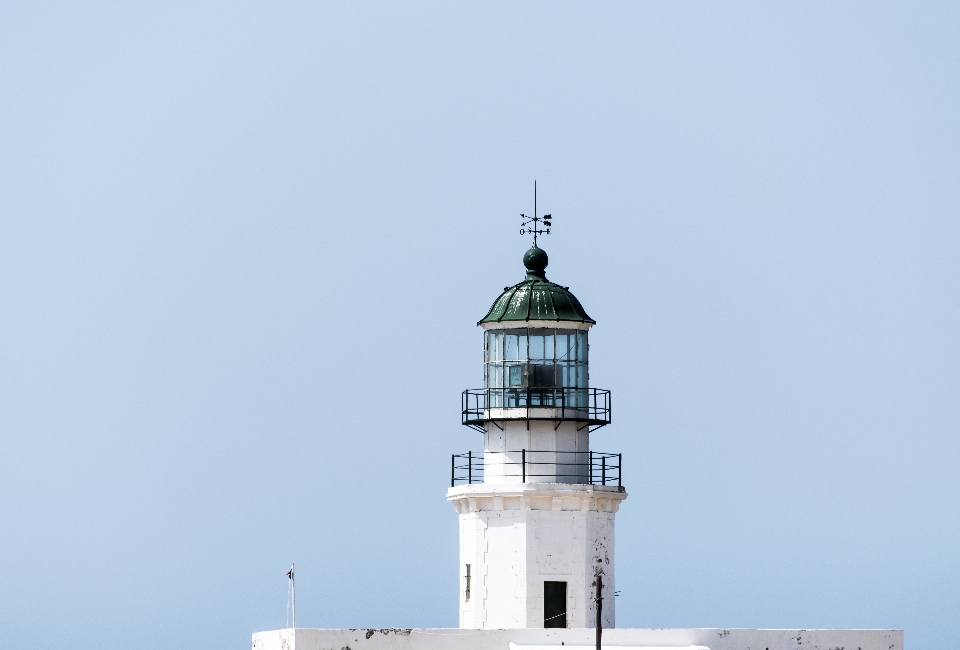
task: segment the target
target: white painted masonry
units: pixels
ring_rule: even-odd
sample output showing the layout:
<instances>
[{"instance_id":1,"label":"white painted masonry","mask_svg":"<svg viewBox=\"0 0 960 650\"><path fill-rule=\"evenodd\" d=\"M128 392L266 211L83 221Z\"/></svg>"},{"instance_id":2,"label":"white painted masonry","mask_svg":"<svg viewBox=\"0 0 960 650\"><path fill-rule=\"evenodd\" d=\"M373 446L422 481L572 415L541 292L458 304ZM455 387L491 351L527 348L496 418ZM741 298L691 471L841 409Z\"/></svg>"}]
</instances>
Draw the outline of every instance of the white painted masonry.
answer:
<instances>
[{"instance_id":1,"label":"white painted masonry","mask_svg":"<svg viewBox=\"0 0 960 650\"><path fill-rule=\"evenodd\" d=\"M614 628L614 515L627 493L617 486L575 485L552 483L466 485L450 488L446 495L459 512L461 567L471 564L471 590L467 601L465 570L460 573L460 627L477 629L544 628L543 581L548 580L567 581L567 627L590 627L595 625L595 575L604 575L603 626Z\"/></svg>"},{"instance_id":2,"label":"white painted masonry","mask_svg":"<svg viewBox=\"0 0 960 650\"><path fill-rule=\"evenodd\" d=\"M252 650L539 650L582 650L595 648L592 629L522 629L490 630L448 629L389 629L305 629L262 632L253 635ZM612 650L836 650L903 650L903 632L899 630L774 630L752 629L612 629L603 631L603 647Z\"/></svg>"},{"instance_id":3,"label":"white painted masonry","mask_svg":"<svg viewBox=\"0 0 960 650\"><path fill-rule=\"evenodd\" d=\"M484 434L484 484L523 483L589 483L588 462L590 447L590 434L587 428L573 421L536 420L528 422L520 419L508 420L511 415L520 418L529 413L531 417L548 418L560 409L544 408L503 408L489 409L492 417L503 417L494 425L488 425ZM526 472L523 471L521 452L525 449Z\"/></svg>"}]
</instances>

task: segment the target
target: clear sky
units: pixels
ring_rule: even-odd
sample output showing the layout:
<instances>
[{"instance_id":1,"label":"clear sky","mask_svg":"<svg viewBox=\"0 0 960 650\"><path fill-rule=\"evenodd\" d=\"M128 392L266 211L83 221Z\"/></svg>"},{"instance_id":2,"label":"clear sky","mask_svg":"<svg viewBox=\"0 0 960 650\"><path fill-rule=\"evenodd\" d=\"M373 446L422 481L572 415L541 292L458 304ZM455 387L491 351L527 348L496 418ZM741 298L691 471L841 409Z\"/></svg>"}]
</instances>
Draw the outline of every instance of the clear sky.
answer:
<instances>
[{"instance_id":1,"label":"clear sky","mask_svg":"<svg viewBox=\"0 0 960 650\"><path fill-rule=\"evenodd\" d=\"M957 640L960 570L960 9L956 3L282 3L4 3L0 8L0 637L5 648L247 648L251 632L284 626L288 564L298 563L298 623L314 627L457 625L457 517L445 497L451 453L481 449L481 436L459 424L460 391L482 384L482 339L475 325L504 286L523 279L519 213L531 211L535 178L541 210L555 215L547 276L574 291L598 324L591 334L591 384L614 391L614 424L594 435L593 449L623 453L628 498L617 518L618 626L819 627L905 628L909 650L940 648Z\"/></svg>"}]
</instances>

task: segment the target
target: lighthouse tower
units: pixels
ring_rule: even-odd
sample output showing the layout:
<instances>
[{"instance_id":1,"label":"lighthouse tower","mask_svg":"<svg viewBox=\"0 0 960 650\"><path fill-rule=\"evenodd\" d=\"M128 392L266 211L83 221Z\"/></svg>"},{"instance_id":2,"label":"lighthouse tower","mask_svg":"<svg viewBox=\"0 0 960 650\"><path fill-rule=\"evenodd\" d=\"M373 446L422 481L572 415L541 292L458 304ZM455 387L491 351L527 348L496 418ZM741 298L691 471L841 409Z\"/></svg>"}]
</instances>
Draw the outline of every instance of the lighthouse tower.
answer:
<instances>
[{"instance_id":1,"label":"lighthouse tower","mask_svg":"<svg viewBox=\"0 0 960 650\"><path fill-rule=\"evenodd\" d=\"M903 630L614 629L615 619L614 520L621 501L627 496L621 484L621 456L591 449L590 434L611 421L610 391L589 386L589 333L594 323L568 288L546 280L547 254L537 246L536 236L550 229L549 217L524 217L524 230L534 235L533 247L522 257L527 277L504 290L478 324L484 333L484 386L463 392L462 422L483 435L483 450L453 455L448 496L459 514L460 547L459 629L403 629L391 628L313 629L289 628L253 634L252 650L322 650L332 648L363 650L445 650L564 649L602 646L645 650L798 650L809 647L869 650L903 650Z\"/></svg>"},{"instance_id":2,"label":"lighthouse tower","mask_svg":"<svg viewBox=\"0 0 960 650\"><path fill-rule=\"evenodd\" d=\"M446 495L458 510L460 533L460 627L473 629L594 627L597 623L598 583L602 600L600 623L605 628L614 628L614 516L626 495L620 480L621 456L591 450L590 433L611 422L610 391L589 387L589 329L595 324L569 289L546 279L547 253L535 244L524 254L525 280L505 289L478 325L484 330L484 388L463 391L462 423L483 433L483 451L454 455L451 466L451 486Z\"/></svg>"}]
</instances>

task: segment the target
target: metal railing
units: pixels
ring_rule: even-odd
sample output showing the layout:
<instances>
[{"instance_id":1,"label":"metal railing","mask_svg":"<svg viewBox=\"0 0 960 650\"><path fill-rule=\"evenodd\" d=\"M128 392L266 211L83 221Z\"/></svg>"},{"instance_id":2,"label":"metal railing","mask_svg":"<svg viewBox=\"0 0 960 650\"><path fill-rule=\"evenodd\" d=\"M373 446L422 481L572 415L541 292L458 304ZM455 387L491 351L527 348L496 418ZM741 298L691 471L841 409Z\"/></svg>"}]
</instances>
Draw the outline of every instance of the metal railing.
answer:
<instances>
[{"instance_id":1,"label":"metal railing","mask_svg":"<svg viewBox=\"0 0 960 650\"><path fill-rule=\"evenodd\" d=\"M483 431L486 422L501 420L532 420L575 421L592 430L611 423L611 394L609 390L593 388L535 387L466 389L462 395L462 424Z\"/></svg>"},{"instance_id":2,"label":"metal railing","mask_svg":"<svg viewBox=\"0 0 960 650\"><path fill-rule=\"evenodd\" d=\"M521 449L516 451L496 452L469 452L451 455L451 487L461 484L484 483L485 470L491 470L491 478L508 479L520 479L520 483L535 482L554 482L572 484L610 485L621 486L622 454L587 451L550 451Z\"/></svg>"}]
</instances>

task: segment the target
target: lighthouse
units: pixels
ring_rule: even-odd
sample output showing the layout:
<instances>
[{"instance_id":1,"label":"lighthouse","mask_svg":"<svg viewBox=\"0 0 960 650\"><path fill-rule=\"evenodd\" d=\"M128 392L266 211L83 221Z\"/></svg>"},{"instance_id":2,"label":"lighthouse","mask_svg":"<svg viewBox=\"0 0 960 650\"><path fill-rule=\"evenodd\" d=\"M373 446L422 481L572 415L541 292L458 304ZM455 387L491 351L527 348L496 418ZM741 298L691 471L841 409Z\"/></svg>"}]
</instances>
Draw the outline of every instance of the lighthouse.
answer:
<instances>
[{"instance_id":1,"label":"lighthouse","mask_svg":"<svg viewBox=\"0 0 960 650\"><path fill-rule=\"evenodd\" d=\"M615 627L614 522L617 510L627 495L621 483L622 455L592 449L591 434L611 421L611 391L589 386L589 331L595 324L570 289L547 279L548 254L535 243L524 255L525 278L504 290L477 325L483 329L483 387L462 392L462 423L482 434L483 452L469 451L451 458L451 485L446 494L459 515L460 570L459 627L471 629L547 628L593 628L599 623L603 628Z\"/></svg>"},{"instance_id":2,"label":"lighthouse","mask_svg":"<svg viewBox=\"0 0 960 650\"><path fill-rule=\"evenodd\" d=\"M482 387L462 391L462 423L482 437L482 449L452 455L447 499L455 506L459 520L459 628L418 629L390 627L311 629L289 628L253 633L251 650L326 650L337 647L358 650L592 650L610 647L626 650L798 650L809 648L857 648L861 650L903 650L903 630L828 630L615 628L614 522L620 504L627 496L621 480L622 454L592 448L591 434L611 423L611 391L590 386L590 332L595 323L569 288L547 280L548 255L537 243L537 235L549 232L549 216L539 217L523 217L524 232L534 235L533 245L523 256L525 275L519 283L506 287L477 324L483 331ZM286 575L292 587L293 568Z\"/></svg>"}]
</instances>

